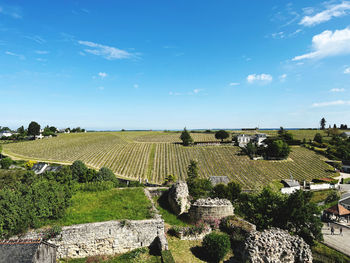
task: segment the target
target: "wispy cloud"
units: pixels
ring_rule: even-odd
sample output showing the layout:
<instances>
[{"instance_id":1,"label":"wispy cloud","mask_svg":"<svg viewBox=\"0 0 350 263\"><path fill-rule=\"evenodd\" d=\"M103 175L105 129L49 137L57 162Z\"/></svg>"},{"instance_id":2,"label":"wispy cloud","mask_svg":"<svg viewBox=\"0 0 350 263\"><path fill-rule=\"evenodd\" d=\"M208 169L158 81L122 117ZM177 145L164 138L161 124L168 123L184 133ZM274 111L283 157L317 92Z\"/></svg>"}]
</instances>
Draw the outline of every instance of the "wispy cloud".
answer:
<instances>
[{"instance_id":1,"label":"wispy cloud","mask_svg":"<svg viewBox=\"0 0 350 263\"><path fill-rule=\"evenodd\" d=\"M108 76L108 74L104 72L99 72L98 75L101 79L103 79Z\"/></svg>"},{"instance_id":2,"label":"wispy cloud","mask_svg":"<svg viewBox=\"0 0 350 263\"><path fill-rule=\"evenodd\" d=\"M9 6L1 5L0 8L0 14L9 16L15 19L21 19L22 17L22 12L21 8L20 8L16 6Z\"/></svg>"},{"instance_id":3,"label":"wispy cloud","mask_svg":"<svg viewBox=\"0 0 350 263\"><path fill-rule=\"evenodd\" d=\"M287 74L283 74L279 76L280 83L281 82L285 82L287 77Z\"/></svg>"},{"instance_id":4,"label":"wispy cloud","mask_svg":"<svg viewBox=\"0 0 350 263\"><path fill-rule=\"evenodd\" d=\"M346 90L343 88L333 88L329 91L334 92L343 92Z\"/></svg>"},{"instance_id":5,"label":"wispy cloud","mask_svg":"<svg viewBox=\"0 0 350 263\"><path fill-rule=\"evenodd\" d=\"M350 28L346 28L342 30L336 30L333 32L330 30L323 31L321 34L315 35L312 39L312 49L315 51L298 56L294 57L293 60L296 61L306 59L322 58L330 56L342 55L350 53Z\"/></svg>"},{"instance_id":6,"label":"wispy cloud","mask_svg":"<svg viewBox=\"0 0 350 263\"><path fill-rule=\"evenodd\" d=\"M338 100L336 101L322 102L318 103L314 103L313 102L312 107L320 107L335 106L346 105L350 105L350 101Z\"/></svg>"},{"instance_id":7,"label":"wispy cloud","mask_svg":"<svg viewBox=\"0 0 350 263\"><path fill-rule=\"evenodd\" d=\"M84 52L103 57L104 58L109 60L124 59L128 59L137 57L137 55L132 53L130 53L124 50L118 49L119 48L104 45L88 41L78 41L79 44L87 47L89 47L84 49Z\"/></svg>"},{"instance_id":8,"label":"wispy cloud","mask_svg":"<svg viewBox=\"0 0 350 263\"><path fill-rule=\"evenodd\" d=\"M136 90L137 88L138 90L139 86L138 84L134 84L133 86Z\"/></svg>"},{"instance_id":9,"label":"wispy cloud","mask_svg":"<svg viewBox=\"0 0 350 263\"><path fill-rule=\"evenodd\" d=\"M344 74L350 74L350 67L348 67L344 70Z\"/></svg>"},{"instance_id":10,"label":"wispy cloud","mask_svg":"<svg viewBox=\"0 0 350 263\"><path fill-rule=\"evenodd\" d=\"M263 74L251 74L247 76L247 82L251 84L255 83L264 84L270 83L273 79L273 77L269 74L261 73Z\"/></svg>"},{"instance_id":11,"label":"wispy cloud","mask_svg":"<svg viewBox=\"0 0 350 263\"><path fill-rule=\"evenodd\" d=\"M42 50L36 50L35 53L41 55L45 55L49 53L48 51Z\"/></svg>"},{"instance_id":12,"label":"wispy cloud","mask_svg":"<svg viewBox=\"0 0 350 263\"><path fill-rule=\"evenodd\" d=\"M21 54L14 53L9 51L6 51L5 54L12 56L17 57L22 60L26 59L25 58L25 56Z\"/></svg>"},{"instance_id":13,"label":"wispy cloud","mask_svg":"<svg viewBox=\"0 0 350 263\"><path fill-rule=\"evenodd\" d=\"M330 20L335 17L340 17L349 14L350 6L350 2L348 1L343 1L342 3L334 5L329 5L326 10L323 11L311 16L311 15L304 16L300 22L299 23L300 25L307 26L312 26L317 25L321 23L326 22Z\"/></svg>"},{"instance_id":14,"label":"wispy cloud","mask_svg":"<svg viewBox=\"0 0 350 263\"><path fill-rule=\"evenodd\" d=\"M25 38L29 39L39 44L43 44L47 41L41 37L37 35L33 35L35 36L25 36Z\"/></svg>"},{"instance_id":15,"label":"wispy cloud","mask_svg":"<svg viewBox=\"0 0 350 263\"><path fill-rule=\"evenodd\" d=\"M193 92L195 94L197 94L203 90L201 89L194 89Z\"/></svg>"},{"instance_id":16,"label":"wispy cloud","mask_svg":"<svg viewBox=\"0 0 350 263\"><path fill-rule=\"evenodd\" d=\"M241 84L236 82L232 82L228 84L230 85L228 86L237 86Z\"/></svg>"}]
</instances>

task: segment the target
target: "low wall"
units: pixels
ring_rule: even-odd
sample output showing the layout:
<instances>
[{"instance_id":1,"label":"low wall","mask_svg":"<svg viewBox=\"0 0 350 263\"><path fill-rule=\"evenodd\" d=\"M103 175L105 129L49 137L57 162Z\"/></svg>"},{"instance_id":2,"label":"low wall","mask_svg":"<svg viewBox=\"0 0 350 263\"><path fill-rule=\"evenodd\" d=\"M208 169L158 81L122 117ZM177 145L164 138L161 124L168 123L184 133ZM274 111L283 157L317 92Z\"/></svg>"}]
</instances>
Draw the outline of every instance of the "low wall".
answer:
<instances>
[{"instance_id":1,"label":"low wall","mask_svg":"<svg viewBox=\"0 0 350 263\"><path fill-rule=\"evenodd\" d=\"M162 249L167 249L167 244L164 231L164 221L161 219L152 219L148 220L139 220L111 221L76 225L63 227L61 233L53 239L47 241L57 246L57 258L81 258L96 255L110 255L118 253L124 253L131 250L142 247L146 247L150 245L154 242L160 242ZM41 233L32 232L27 234L24 238L29 239L41 238Z\"/></svg>"},{"instance_id":2,"label":"low wall","mask_svg":"<svg viewBox=\"0 0 350 263\"><path fill-rule=\"evenodd\" d=\"M197 200L193 205L192 203L189 213L191 220L195 222L201 220L220 219L224 217L229 216L234 214L234 209L230 201L229 201L225 199L213 199L207 198L209 199L201 199Z\"/></svg>"},{"instance_id":3,"label":"low wall","mask_svg":"<svg viewBox=\"0 0 350 263\"><path fill-rule=\"evenodd\" d=\"M326 184L311 184L310 186L310 190L318 190L331 189L335 189L336 186L334 185L328 184L324 183Z\"/></svg>"}]
</instances>

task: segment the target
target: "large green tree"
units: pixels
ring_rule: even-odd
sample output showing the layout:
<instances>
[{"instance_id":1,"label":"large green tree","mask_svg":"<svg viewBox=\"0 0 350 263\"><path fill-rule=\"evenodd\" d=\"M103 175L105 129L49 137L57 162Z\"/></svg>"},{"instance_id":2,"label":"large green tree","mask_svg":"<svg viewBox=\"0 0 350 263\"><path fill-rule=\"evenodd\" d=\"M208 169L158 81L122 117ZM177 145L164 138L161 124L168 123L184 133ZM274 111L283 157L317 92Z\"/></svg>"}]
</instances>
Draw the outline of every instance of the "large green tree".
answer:
<instances>
[{"instance_id":1,"label":"large green tree","mask_svg":"<svg viewBox=\"0 0 350 263\"><path fill-rule=\"evenodd\" d=\"M223 130L220 130L215 133L215 137L216 139L220 139L222 142L225 138L226 140L229 136L229 133L227 131Z\"/></svg>"},{"instance_id":2,"label":"large green tree","mask_svg":"<svg viewBox=\"0 0 350 263\"><path fill-rule=\"evenodd\" d=\"M182 141L184 146L187 146L193 143L193 140L191 136L185 127L183 131L181 134L180 138Z\"/></svg>"},{"instance_id":3,"label":"large green tree","mask_svg":"<svg viewBox=\"0 0 350 263\"><path fill-rule=\"evenodd\" d=\"M33 121L29 124L28 129L28 135L34 136L39 135L40 135L40 126L37 122Z\"/></svg>"},{"instance_id":4,"label":"large green tree","mask_svg":"<svg viewBox=\"0 0 350 263\"><path fill-rule=\"evenodd\" d=\"M326 121L325 118L322 118L320 121L320 126L321 130L324 130L326 125Z\"/></svg>"},{"instance_id":5,"label":"large green tree","mask_svg":"<svg viewBox=\"0 0 350 263\"><path fill-rule=\"evenodd\" d=\"M266 157L268 158L272 158L283 159L287 158L290 152L290 147L285 141L278 139L268 139L264 141L267 143L267 147L265 151Z\"/></svg>"}]
</instances>

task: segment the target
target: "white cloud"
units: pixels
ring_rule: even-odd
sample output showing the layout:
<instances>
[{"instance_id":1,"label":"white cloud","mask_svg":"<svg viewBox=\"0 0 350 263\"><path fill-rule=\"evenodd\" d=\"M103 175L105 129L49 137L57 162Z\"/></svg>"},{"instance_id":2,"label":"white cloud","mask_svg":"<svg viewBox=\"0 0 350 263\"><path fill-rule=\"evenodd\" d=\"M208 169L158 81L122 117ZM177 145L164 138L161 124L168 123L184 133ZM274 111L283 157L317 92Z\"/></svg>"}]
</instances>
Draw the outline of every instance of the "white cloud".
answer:
<instances>
[{"instance_id":1,"label":"white cloud","mask_svg":"<svg viewBox=\"0 0 350 263\"><path fill-rule=\"evenodd\" d=\"M312 107L322 107L333 106L346 105L350 105L350 101L337 100L337 101L324 102L318 103L314 103L313 102Z\"/></svg>"},{"instance_id":2,"label":"white cloud","mask_svg":"<svg viewBox=\"0 0 350 263\"><path fill-rule=\"evenodd\" d=\"M279 76L280 83L281 82L285 82L286 78L287 78L287 74L283 74Z\"/></svg>"},{"instance_id":3,"label":"white cloud","mask_svg":"<svg viewBox=\"0 0 350 263\"><path fill-rule=\"evenodd\" d=\"M349 67L344 70L344 74L350 74L350 67Z\"/></svg>"},{"instance_id":4,"label":"white cloud","mask_svg":"<svg viewBox=\"0 0 350 263\"><path fill-rule=\"evenodd\" d=\"M42 62L47 62L47 59L40 58L36 58L37 61Z\"/></svg>"},{"instance_id":5,"label":"white cloud","mask_svg":"<svg viewBox=\"0 0 350 263\"><path fill-rule=\"evenodd\" d=\"M314 51L306 54L294 57L293 60L294 61L306 59L322 58L332 56L350 54L350 28L346 28L342 30L336 30L333 32L329 30L324 31L320 34L314 36L312 40L312 48Z\"/></svg>"},{"instance_id":6,"label":"white cloud","mask_svg":"<svg viewBox=\"0 0 350 263\"><path fill-rule=\"evenodd\" d=\"M78 41L79 44L89 47L83 50L87 53L89 53L95 55L104 57L104 58L109 60L122 59L127 59L131 58L136 57L136 55L120 49L114 47L103 45L96 43L88 41Z\"/></svg>"},{"instance_id":7,"label":"white cloud","mask_svg":"<svg viewBox=\"0 0 350 263\"><path fill-rule=\"evenodd\" d=\"M281 39L285 38L285 34L282 30L281 32L272 33L271 36L276 39Z\"/></svg>"},{"instance_id":8,"label":"white cloud","mask_svg":"<svg viewBox=\"0 0 350 263\"><path fill-rule=\"evenodd\" d=\"M241 84L236 82L232 82L228 84L230 85L228 86L237 86Z\"/></svg>"},{"instance_id":9,"label":"white cloud","mask_svg":"<svg viewBox=\"0 0 350 263\"><path fill-rule=\"evenodd\" d=\"M301 21L299 23L300 25L309 26L313 26L330 20L334 17L338 17L343 16L348 14L350 9L350 3L349 1L345 1L341 3L340 4L328 6L328 8L327 9L312 16L307 16L303 17Z\"/></svg>"},{"instance_id":10,"label":"white cloud","mask_svg":"<svg viewBox=\"0 0 350 263\"><path fill-rule=\"evenodd\" d=\"M35 53L40 55L44 55L50 53L48 51L40 50L36 50Z\"/></svg>"},{"instance_id":11,"label":"white cloud","mask_svg":"<svg viewBox=\"0 0 350 263\"><path fill-rule=\"evenodd\" d=\"M194 94L198 94L201 90L202 89L194 89L193 92Z\"/></svg>"},{"instance_id":12,"label":"white cloud","mask_svg":"<svg viewBox=\"0 0 350 263\"><path fill-rule=\"evenodd\" d=\"M343 88L334 88L329 91L333 92L343 92L346 90Z\"/></svg>"},{"instance_id":13,"label":"white cloud","mask_svg":"<svg viewBox=\"0 0 350 263\"><path fill-rule=\"evenodd\" d=\"M257 83L266 84L271 82L273 78L270 74L266 74L262 73L264 74L251 74L247 76L247 79L248 83Z\"/></svg>"},{"instance_id":14,"label":"white cloud","mask_svg":"<svg viewBox=\"0 0 350 263\"><path fill-rule=\"evenodd\" d=\"M36 42L36 43L41 44L45 43L47 41L41 37L37 35L33 35L35 36L25 36L25 38L29 39Z\"/></svg>"},{"instance_id":15,"label":"white cloud","mask_svg":"<svg viewBox=\"0 0 350 263\"><path fill-rule=\"evenodd\" d=\"M106 77L107 77L108 74L104 72L99 72L98 75L100 77L103 79Z\"/></svg>"},{"instance_id":16,"label":"white cloud","mask_svg":"<svg viewBox=\"0 0 350 263\"><path fill-rule=\"evenodd\" d=\"M139 85L138 84L134 84L133 86L135 89L139 88Z\"/></svg>"},{"instance_id":17,"label":"white cloud","mask_svg":"<svg viewBox=\"0 0 350 263\"><path fill-rule=\"evenodd\" d=\"M6 51L5 54L12 56L18 57L19 59L24 60L25 58L25 56L20 54L18 54L8 51Z\"/></svg>"}]
</instances>

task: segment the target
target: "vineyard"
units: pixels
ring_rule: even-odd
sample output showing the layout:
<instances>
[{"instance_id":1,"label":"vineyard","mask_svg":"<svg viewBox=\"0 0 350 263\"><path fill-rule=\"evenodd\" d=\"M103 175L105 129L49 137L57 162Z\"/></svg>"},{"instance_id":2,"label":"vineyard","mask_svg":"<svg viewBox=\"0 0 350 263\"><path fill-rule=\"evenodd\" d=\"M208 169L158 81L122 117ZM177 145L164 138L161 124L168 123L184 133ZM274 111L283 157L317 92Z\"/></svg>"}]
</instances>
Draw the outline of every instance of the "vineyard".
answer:
<instances>
[{"instance_id":1,"label":"vineyard","mask_svg":"<svg viewBox=\"0 0 350 263\"><path fill-rule=\"evenodd\" d=\"M186 147L172 142L179 142L180 133L174 132L95 132L97 133L62 134L55 138L17 143L4 144L4 153L14 158L63 163L69 164L76 160L81 160L91 167L98 169L103 166L110 167L120 178L141 179L156 183L162 183L167 175L172 174L181 179L185 179L187 166L192 158L198 160L201 178L216 175L225 175L241 184L245 189L255 189L267 184L273 180L278 180L293 177L300 180L308 180L318 177L323 177L332 175L330 167L314 152L302 147L293 147L288 160L280 161L251 160L246 156L240 154L240 148L231 145L213 146L198 146ZM204 133L193 133L192 136L196 142L215 141L214 134ZM308 137L312 136L316 131L302 131L307 133Z\"/></svg>"}]
</instances>

